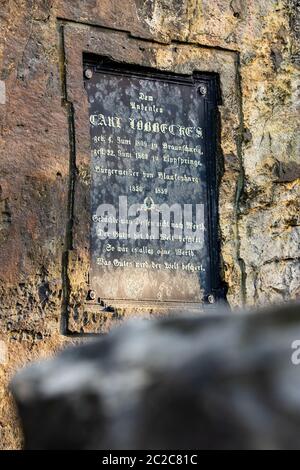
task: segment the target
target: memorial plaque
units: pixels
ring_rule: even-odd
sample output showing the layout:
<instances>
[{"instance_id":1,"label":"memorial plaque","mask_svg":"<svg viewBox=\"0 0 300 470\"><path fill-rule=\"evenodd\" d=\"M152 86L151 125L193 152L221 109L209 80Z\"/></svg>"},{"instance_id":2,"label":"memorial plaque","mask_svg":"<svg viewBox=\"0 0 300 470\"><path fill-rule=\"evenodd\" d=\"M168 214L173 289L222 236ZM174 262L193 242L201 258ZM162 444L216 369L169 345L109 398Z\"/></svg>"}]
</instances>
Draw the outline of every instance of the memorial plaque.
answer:
<instances>
[{"instance_id":1,"label":"memorial plaque","mask_svg":"<svg viewBox=\"0 0 300 470\"><path fill-rule=\"evenodd\" d=\"M218 268L216 181L216 78L209 75L178 76L137 69L129 69L104 61L97 63L86 63L84 76L89 105L91 145L91 263L89 283L94 299L135 301L200 303L217 289L218 279Z\"/></svg>"}]
</instances>

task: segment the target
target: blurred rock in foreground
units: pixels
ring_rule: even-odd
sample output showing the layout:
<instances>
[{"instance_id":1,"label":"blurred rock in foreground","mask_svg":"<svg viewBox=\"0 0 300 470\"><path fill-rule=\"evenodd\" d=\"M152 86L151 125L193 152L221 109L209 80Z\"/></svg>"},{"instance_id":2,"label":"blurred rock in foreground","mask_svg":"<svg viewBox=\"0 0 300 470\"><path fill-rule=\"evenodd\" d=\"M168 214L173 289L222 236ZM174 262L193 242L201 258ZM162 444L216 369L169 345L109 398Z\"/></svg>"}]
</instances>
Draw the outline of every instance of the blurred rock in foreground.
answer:
<instances>
[{"instance_id":1,"label":"blurred rock in foreground","mask_svg":"<svg viewBox=\"0 0 300 470\"><path fill-rule=\"evenodd\" d=\"M292 343L300 338L300 304L254 314L230 314L226 312L199 317L169 318L152 321L132 321L115 330L106 337L66 351L52 360L33 365L18 373L11 385L23 424L27 449L250 449L300 449L300 367L292 364Z\"/></svg>"}]
</instances>

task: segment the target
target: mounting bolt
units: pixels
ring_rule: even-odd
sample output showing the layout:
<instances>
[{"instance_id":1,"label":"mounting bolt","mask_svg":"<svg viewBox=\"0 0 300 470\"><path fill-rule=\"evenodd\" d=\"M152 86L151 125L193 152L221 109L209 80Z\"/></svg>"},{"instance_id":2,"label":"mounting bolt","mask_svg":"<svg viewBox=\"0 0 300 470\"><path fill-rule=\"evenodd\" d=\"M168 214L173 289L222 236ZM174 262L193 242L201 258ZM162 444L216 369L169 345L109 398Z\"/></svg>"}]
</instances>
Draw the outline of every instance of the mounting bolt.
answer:
<instances>
[{"instance_id":1,"label":"mounting bolt","mask_svg":"<svg viewBox=\"0 0 300 470\"><path fill-rule=\"evenodd\" d=\"M95 291L91 290L88 292L88 299L90 300L94 300L96 299L96 295Z\"/></svg>"},{"instance_id":2,"label":"mounting bolt","mask_svg":"<svg viewBox=\"0 0 300 470\"><path fill-rule=\"evenodd\" d=\"M208 296L208 303L211 304L215 304L216 300L214 295L212 294Z\"/></svg>"},{"instance_id":3,"label":"mounting bolt","mask_svg":"<svg viewBox=\"0 0 300 470\"><path fill-rule=\"evenodd\" d=\"M92 69L89 69L89 68L85 70L84 74L87 79L91 79L93 75L93 73Z\"/></svg>"},{"instance_id":4,"label":"mounting bolt","mask_svg":"<svg viewBox=\"0 0 300 470\"><path fill-rule=\"evenodd\" d=\"M207 94L207 87L204 85L200 85L198 88L199 95L200 93L202 96L206 96Z\"/></svg>"}]
</instances>

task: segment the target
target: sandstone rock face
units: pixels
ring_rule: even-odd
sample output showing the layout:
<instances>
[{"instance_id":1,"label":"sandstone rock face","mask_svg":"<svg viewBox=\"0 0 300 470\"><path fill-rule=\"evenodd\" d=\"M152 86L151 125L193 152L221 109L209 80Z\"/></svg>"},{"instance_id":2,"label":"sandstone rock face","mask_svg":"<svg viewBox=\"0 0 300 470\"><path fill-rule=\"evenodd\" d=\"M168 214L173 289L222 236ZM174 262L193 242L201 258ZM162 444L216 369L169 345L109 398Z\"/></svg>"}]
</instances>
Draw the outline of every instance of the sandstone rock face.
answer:
<instances>
[{"instance_id":1,"label":"sandstone rock face","mask_svg":"<svg viewBox=\"0 0 300 470\"><path fill-rule=\"evenodd\" d=\"M222 244L223 276L228 289L228 300L232 307L263 304L300 298L300 229L299 74L299 0L249 0L245 1L151 0L62 0L0 0L0 336L8 351L8 362L0 366L0 448L19 447L21 438L15 424L5 384L15 367L32 359L49 354L71 340L60 333L97 331L104 332L126 315L121 310L114 317L104 311L93 325L93 314L87 315L82 306L85 295L87 255L77 248L85 243L84 237L76 237L72 228L80 225L74 206L83 214L87 207L87 152L82 139L84 123L76 121L77 135L73 135L73 110L82 106L72 94L75 79L82 80L82 51L97 50L101 54L101 42L97 38L101 32L116 37L111 42L112 52L132 63L144 62L158 69L184 72L194 67L223 73L222 91L226 106L220 107L222 166L220 188L220 233ZM124 52L124 42L142 40L134 53L130 47ZM68 70L67 56L72 63L72 70Z\"/></svg>"},{"instance_id":2,"label":"sandstone rock face","mask_svg":"<svg viewBox=\"0 0 300 470\"><path fill-rule=\"evenodd\" d=\"M12 384L24 428L26 447L30 449L241 449L299 449L300 409L299 393L300 379L300 366L292 363L300 354L291 348L295 340L300 337L299 304L268 312L251 313L240 316L219 313L200 318L196 316L146 321L130 322L112 332L103 339L66 351L53 360L33 365L17 374Z\"/></svg>"}]
</instances>

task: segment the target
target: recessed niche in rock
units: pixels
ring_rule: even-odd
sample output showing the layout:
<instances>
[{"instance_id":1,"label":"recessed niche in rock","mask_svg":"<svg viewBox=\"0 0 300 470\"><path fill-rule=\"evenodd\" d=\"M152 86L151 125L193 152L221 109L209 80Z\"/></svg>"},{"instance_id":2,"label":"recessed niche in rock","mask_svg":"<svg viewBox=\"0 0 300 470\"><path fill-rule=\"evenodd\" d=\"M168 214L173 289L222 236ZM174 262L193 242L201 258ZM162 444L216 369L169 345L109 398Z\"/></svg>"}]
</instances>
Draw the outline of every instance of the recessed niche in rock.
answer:
<instances>
[{"instance_id":1,"label":"recessed niche in rock","mask_svg":"<svg viewBox=\"0 0 300 470\"><path fill-rule=\"evenodd\" d=\"M121 66L106 60L97 62L86 62L84 66L85 87L88 96L91 144L91 264L89 278L92 300L98 301L117 300L132 301L200 303L208 299L212 301L219 296L219 264L216 168L217 76L197 74L190 76L181 76Z\"/></svg>"}]
</instances>

